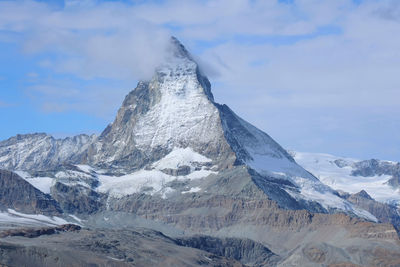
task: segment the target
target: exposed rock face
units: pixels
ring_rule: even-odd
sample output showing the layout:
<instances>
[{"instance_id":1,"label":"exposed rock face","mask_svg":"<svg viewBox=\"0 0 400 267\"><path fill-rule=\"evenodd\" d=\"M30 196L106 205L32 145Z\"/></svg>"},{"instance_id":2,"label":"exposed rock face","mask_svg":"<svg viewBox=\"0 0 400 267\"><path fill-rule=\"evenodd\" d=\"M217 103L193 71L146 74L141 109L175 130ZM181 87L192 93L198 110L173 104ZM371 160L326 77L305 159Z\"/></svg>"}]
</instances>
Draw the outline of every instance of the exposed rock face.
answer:
<instances>
[{"instance_id":1,"label":"exposed rock face","mask_svg":"<svg viewBox=\"0 0 400 267\"><path fill-rule=\"evenodd\" d=\"M80 135L63 139L56 139L49 135L43 133L18 135L7 140L0 142L0 168L10 170L44 170L53 168L67 161L75 162L78 155L87 149L88 145L95 139L96 136Z\"/></svg>"},{"instance_id":2,"label":"exposed rock face","mask_svg":"<svg viewBox=\"0 0 400 267\"><path fill-rule=\"evenodd\" d=\"M0 208L5 209L9 208L24 213L33 213L57 215L63 212L62 211L57 202L49 195L43 193L34 187L16 174L10 171L0 170Z\"/></svg>"},{"instance_id":3,"label":"exposed rock face","mask_svg":"<svg viewBox=\"0 0 400 267\"><path fill-rule=\"evenodd\" d=\"M73 214L76 213L82 213L91 214L98 211L103 208L104 202L103 196L90 188L80 185L73 185L75 186L68 185L58 182L57 181L51 190L51 194L55 200L59 203L61 207L65 212Z\"/></svg>"}]
</instances>

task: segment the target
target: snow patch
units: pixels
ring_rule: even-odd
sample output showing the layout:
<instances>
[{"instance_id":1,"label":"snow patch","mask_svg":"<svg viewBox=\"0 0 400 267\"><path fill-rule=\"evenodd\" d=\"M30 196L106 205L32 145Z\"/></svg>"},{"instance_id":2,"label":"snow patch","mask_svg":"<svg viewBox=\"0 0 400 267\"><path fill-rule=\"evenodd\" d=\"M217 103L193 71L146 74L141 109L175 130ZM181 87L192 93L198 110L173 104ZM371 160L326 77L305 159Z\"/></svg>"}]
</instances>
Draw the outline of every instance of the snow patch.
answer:
<instances>
[{"instance_id":1,"label":"snow patch","mask_svg":"<svg viewBox=\"0 0 400 267\"><path fill-rule=\"evenodd\" d=\"M21 177L28 182L37 189L46 194L50 194L50 190L53 185L54 185L55 181L55 179L54 178L46 177L32 177L28 172L22 171L15 171L15 173L19 175Z\"/></svg>"},{"instance_id":2,"label":"snow patch","mask_svg":"<svg viewBox=\"0 0 400 267\"><path fill-rule=\"evenodd\" d=\"M125 175L118 177L114 176L98 175L100 186L96 189L100 192L110 194L110 196L118 198L140 192L153 195L158 192L163 196L166 197L168 193L173 192L165 185L168 183L175 180L200 179L206 177L211 174L215 174L216 172L208 170L203 170L195 171L186 176L174 176L166 174L158 170L140 170L131 174Z\"/></svg>"},{"instance_id":3,"label":"snow patch","mask_svg":"<svg viewBox=\"0 0 400 267\"><path fill-rule=\"evenodd\" d=\"M11 209L7 209L8 212L1 212L0 215L0 223L14 223L28 225L57 225L68 224L69 222L59 217L50 217L40 214L27 214L21 213Z\"/></svg>"},{"instance_id":4,"label":"snow patch","mask_svg":"<svg viewBox=\"0 0 400 267\"><path fill-rule=\"evenodd\" d=\"M46 177L34 177L36 178L31 178L25 179L36 188L42 192L46 194L50 194L51 188L55 183L55 179L54 178Z\"/></svg>"},{"instance_id":5,"label":"snow patch","mask_svg":"<svg viewBox=\"0 0 400 267\"><path fill-rule=\"evenodd\" d=\"M187 191L183 191L181 192L182 194L191 193L199 192L201 189L200 187L192 187L191 189Z\"/></svg>"},{"instance_id":6,"label":"snow patch","mask_svg":"<svg viewBox=\"0 0 400 267\"><path fill-rule=\"evenodd\" d=\"M172 169L177 169L182 166L188 166L193 167L197 163L204 163L211 162L212 160L192 150L192 148L189 147L185 148L174 148L170 153L160 160L156 162L152 165L154 169L160 170L169 168Z\"/></svg>"}]
</instances>

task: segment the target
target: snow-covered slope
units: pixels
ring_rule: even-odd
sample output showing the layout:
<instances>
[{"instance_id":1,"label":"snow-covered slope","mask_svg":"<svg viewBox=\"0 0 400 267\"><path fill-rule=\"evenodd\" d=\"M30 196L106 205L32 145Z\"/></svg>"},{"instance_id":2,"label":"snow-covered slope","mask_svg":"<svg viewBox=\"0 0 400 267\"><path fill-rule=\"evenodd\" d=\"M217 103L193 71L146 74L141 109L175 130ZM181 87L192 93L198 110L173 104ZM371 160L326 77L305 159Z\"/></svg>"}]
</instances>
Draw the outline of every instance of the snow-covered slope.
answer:
<instances>
[{"instance_id":1,"label":"snow-covered slope","mask_svg":"<svg viewBox=\"0 0 400 267\"><path fill-rule=\"evenodd\" d=\"M52 168L67 161L75 161L77 156L87 149L88 145L93 142L96 136L80 135L63 139L56 139L49 135L42 133L34 134L19 135L0 142L0 168L11 170L39 170Z\"/></svg>"},{"instance_id":2,"label":"snow-covered slope","mask_svg":"<svg viewBox=\"0 0 400 267\"><path fill-rule=\"evenodd\" d=\"M315 153L291 152L298 163L317 177L324 183L335 189L350 193L357 193L364 189L372 198L383 203L400 204L400 189L393 185L392 181L398 177L399 163L390 161L368 160L361 160L349 158L342 158L327 154Z\"/></svg>"},{"instance_id":3,"label":"snow-covered slope","mask_svg":"<svg viewBox=\"0 0 400 267\"><path fill-rule=\"evenodd\" d=\"M144 169L118 177L101 174L96 174L100 182L100 186L96 189L100 192L107 193L112 197L116 197L116 198L140 192L152 195L157 194L164 198L166 198L168 194L176 190L166 185L173 181L179 181L192 180L204 178L212 174L217 174L218 172L211 170L207 165L212 160L194 151L190 148L183 149L175 149L163 158L153 164L151 168Z\"/></svg>"}]
</instances>

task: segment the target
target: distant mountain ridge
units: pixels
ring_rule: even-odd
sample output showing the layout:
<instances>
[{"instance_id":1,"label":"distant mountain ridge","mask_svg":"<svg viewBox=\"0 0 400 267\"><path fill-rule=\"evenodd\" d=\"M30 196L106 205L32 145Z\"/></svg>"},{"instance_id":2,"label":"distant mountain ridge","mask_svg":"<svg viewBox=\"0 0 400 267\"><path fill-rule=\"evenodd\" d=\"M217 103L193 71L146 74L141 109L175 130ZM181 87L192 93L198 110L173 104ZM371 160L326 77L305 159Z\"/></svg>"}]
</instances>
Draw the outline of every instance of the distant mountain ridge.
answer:
<instances>
[{"instance_id":1,"label":"distant mountain ridge","mask_svg":"<svg viewBox=\"0 0 400 267\"><path fill-rule=\"evenodd\" d=\"M43 170L55 167L64 163L71 162L77 162L77 157L86 150L89 145L93 142L96 137L95 135L91 135L91 136L83 134L72 137L68 137L63 139L57 139L45 133L36 133L34 134L27 134L15 136L0 142L0 168L11 170Z\"/></svg>"}]
</instances>

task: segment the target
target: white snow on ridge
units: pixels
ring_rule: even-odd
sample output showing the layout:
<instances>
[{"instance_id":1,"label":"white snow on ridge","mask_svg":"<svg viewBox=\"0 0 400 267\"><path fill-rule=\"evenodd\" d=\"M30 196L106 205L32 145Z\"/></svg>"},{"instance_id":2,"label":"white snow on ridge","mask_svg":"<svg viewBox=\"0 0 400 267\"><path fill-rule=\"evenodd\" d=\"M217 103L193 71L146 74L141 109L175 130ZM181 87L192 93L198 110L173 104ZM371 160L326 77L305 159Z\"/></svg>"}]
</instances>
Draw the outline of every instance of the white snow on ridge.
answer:
<instances>
[{"instance_id":1,"label":"white snow on ridge","mask_svg":"<svg viewBox=\"0 0 400 267\"><path fill-rule=\"evenodd\" d=\"M367 211L356 207L352 204L345 200L332 193L327 187L323 186L317 191L314 186L307 182L301 188L301 196L306 199L320 203L323 207L327 209L332 208L336 208L343 211L352 212L358 216L373 221L378 222L377 218L373 215ZM295 197L297 197L290 192L289 190L288 193Z\"/></svg>"},{"instance_id":2,"label":"white snow on ridge","mask_svg":"<svg viewBox=\"0 0 400 267\"><path fill-rule=\"evenodd\" d=\"M28 172L22 171L13 171L22 178L26 180L26 179L31 178L32 178L30 174Z\"/></svg>"},{"instance_id":3,"label":"white snow on ridge","mask_svg":"<svg viewBox=\"0 0 400 267\"><path fill-rule=\"evenodd\" d=\"M120 177L98 174L100 185L97 189L99 192L108 193L112 196L117 198L140 192L151 194L160 193L164 199L168 194L172 192L171 188L167 187L166 184L174 180L191 180L204 178L212 174L217 174L217 172L206 169L204 166L199 170L194 170L195 163L206 163L212 160L188 148L176 148L170 153L163 158L153 164L154 170L140 170L133 173L121 176ZM175 170L181 166L191 166L192 172L187 175L175 176L164 173L161 170L170 168Z\"/></svg>"},{"instance_id":4,"label":"white snow on ridge","mask_svg":"<svg viewBox=\"0 0 400 267\"><path fill-rule=\"evenodd\" d=\"M189 147L185 148L177 148L173 149L170 153L160 160L156 162L152 165L155 169L160 170L169 168L172 169L176 169L182 166L188 166L193 167L194 163L204 163L211 162L212 160L194 151Z\"/></svg>"},{"instance_id":5,"label":"white snow on ridge","mask_svg":"<svg viewBox=\"0 0 400 267\"><path fill-rule=\"evenodd\" d=\"M40 214L27 214L21 213L11 209L8 209L8 212L0 212L0 224L9 223L13 224L34 225L57 225L68 224L69 222L61 218L57 217L51 217Z\"/></svg>"},{"instance_id":6,"label":"white snow on ridge","mask_svg":"<svg viewBox=\"0 0 400 267\"><path fill-rule=\"evenodd\" d=\"M166 188L166 184L174 180L200 179L206 177L211 174L216 174L216 172L204 170L200 171L199 172L200 175L196 176L197 170L186 176L174 176L166 174L158 170L139 170L139 171L129 174L118 177L114 176L99 175L100 186L97 189L99 192L108 193L112 196L117 198L136 193L141 192L152 194L159 192L164 192L162 190Z\"/></svg>"},{"instance_id":7,"label":"white snow on ridge","mask_svg":"<svg viewBox=\"0 0 400 267\"><path fill-rule=\"evenodd\" d=\"M375 176L371 177L355 176L350 175L353 169L354 168L350 165L361 160L349 158L342 158L327 154L317 153L294 152L294 157L297 162L317 177L325 184L335 189L350 193L357 193L364 189L372 198L378 201L388 203L400 203L400 193L398 189L394 189L386 182L392 177L388 175ZM335 163L335 160L342 160L348 163L349 166L345 166L341 168Z\"/></svg>"},{"instance_id":8,"label":"white snow on ridge","mask_svg":"<svg viewBox=\"0 0 400 267\"><path fill-rule=\"evenodd\" d=\"M157 170L153 170L149 171L145 170L139 170L139 171L129 174L118 177L114 176L99 175L100 186L96 189L100 192L107 193L114 197L120 197L131 194L136 193L148 187L152 191L160 191L163 187L164 184L169 182L173 180L171 176Z\"/></svg>"},{"instance_id":9,"label":"white snow on ridge","mask_svg":"<svg viewBox=\"0 0 400 267\"><path fill-rule=\"evenodd\" d=\"M190 193L195 193L200 191L202 189L199 187L194 187L190 188L188 191L184 191L180 192L183 194Z\"/></svg>"},{"instance_id":10,"label":"white snow on ridge","mask_svg":"<svg viewBox=\"0 0 400 267\"><path fill-rule=\"evenodd\" d=\"M54 185L55 181L55 179L54 178L46 177L30 177L32 176L28 173L23 171L15 171L16 175L17 174L32 185L33 186L42 192L46 194L50 194L50 190L53 185Z\"/></svg>"},{"instance_id":11,"label":"white snow on ridge","mask_svg":"<svg viewBox=\"0 0 400 267\"><path fill-rule=\"evenodd\" d=\"M54 178L44 177L37 177L33 178L29 178L25 180L27 181L42 192L46 194L50 194L51 187L55 184L55 180Z\"/></svg>"}]
</instances>

